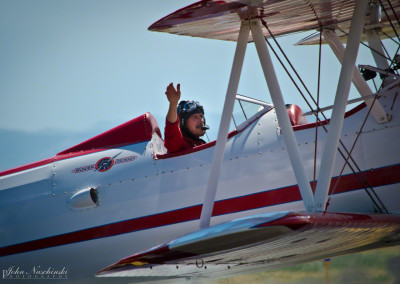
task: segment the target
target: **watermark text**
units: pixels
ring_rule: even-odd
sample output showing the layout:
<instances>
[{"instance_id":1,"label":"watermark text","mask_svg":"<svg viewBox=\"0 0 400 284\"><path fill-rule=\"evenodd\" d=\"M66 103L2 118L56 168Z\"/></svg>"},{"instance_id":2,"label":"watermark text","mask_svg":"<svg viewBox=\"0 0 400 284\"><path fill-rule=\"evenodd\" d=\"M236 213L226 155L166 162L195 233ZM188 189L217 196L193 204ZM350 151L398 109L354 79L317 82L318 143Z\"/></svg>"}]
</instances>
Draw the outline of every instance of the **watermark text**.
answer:
<instances>
[{"instance_id":1,"label":"watermark text","mask_svg":"<svg viewBox=\"0 0 400 284\"><path fill-rule=\"evenodd\" d=\"M11 279L20 280L37 279L46 280L44 279L53 280L63 280L68 279L68 269L65 267L60 268L48 267L43 267L39 265L36 265L31 268L27 270L28 269L22 269L18 266L11 266L6 269L2 269L2 279L6 279L13 280Z\"/></svg>"}]
</instances>

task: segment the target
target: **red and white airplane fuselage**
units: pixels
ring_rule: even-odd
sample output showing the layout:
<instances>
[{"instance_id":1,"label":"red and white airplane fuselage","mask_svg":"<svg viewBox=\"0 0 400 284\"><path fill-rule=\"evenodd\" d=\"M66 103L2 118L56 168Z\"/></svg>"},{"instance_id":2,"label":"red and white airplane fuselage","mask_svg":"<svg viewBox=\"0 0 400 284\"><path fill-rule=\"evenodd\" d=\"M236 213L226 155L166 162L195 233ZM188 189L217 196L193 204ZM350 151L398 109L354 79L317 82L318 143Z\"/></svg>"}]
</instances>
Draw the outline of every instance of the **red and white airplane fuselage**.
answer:
<instances>
[{"instance_id":1,"label":"red and white airplane fuselage","mask_svg":"<svg viewBox=\"0 0 400 284\"><path fill-rule=\"evenodd\" d=\"M239 273L270 265L290 264L399 243L400 220L400 108L398 76L392 67L385 89L373 95L355 68L356 56L368 8L377 12L365 1L317 1L305 4L301 1L214 1L199 1L170 15L151 25L150 30L226 40L238 40L217 141L211 142L182 153L167 154L159 128L153 116L148 113L64 151L51 158L0 173L0 266L4 279L14 276L37 278L65 277L72 281L103 281L93 277L97 272L108 265L97 276L119 276L202 277L213 269L217 276ZM289 113L292 123L288 120L284 102L264 37L320 28L342 64L331 121L302 124L301 112ZM274 107L266 105L227 135L248 41L254 41ZM366 103L344 114L352 79ZM345 51L338 37L331 28L350 30ZM391 20L400 7L397 2L385 20ZM208 213L212 214L211 225L226 223L208 227ZM378 72L388 73L387 68L377 66ZM178 264L189 273L180 273ZM115 265L109 265L135 252ZM373 34L379 39L377 31L369 30Z\"/></svg>"},{"instance_id":2,"label":"red and white airplane fuselage","mask_svg":"<svg viewBox=\"0 0 400 284\"><path fill-rule=\"evenodd\" d=\"M91 278L100 269L132 252L140 251L197 230L215 144L211 142L186 153L166 154L156 121L150 114L145 114L125 124L69 149L49 159L1 173L0 182L1 223L0 240L1 268L18 267L29 271L36 266L68 269L70 279L77 277ZM245 216L266 212L289 211L305 211L273 107L261 110L231 133L226 146L224 160L211 222L215 224ZM362 171L354 173L347 165L339 179L340 173L345 163L344 159L338 154L334 168L334 177L331 185L332 195L327 211L340 212L376 212L382 203L389 213L400 213L400 180L400 165L400 100L393 107L391 122L379 124L370 116L359 135L362 120L369 110L363 104L346 114L341 139L346 148L350 149L359 134L351 156ZM300 151L311 183L314 175L315 135L315 123L293 126ZM319 125L318 132L317 165L320 158L326 134ZM379 99L382 104L390 108L394 97L390 96ZM126 145L117 145L129 143L129 139L139 142ZM369 187L373 187L377 196L373 195Z\"/></svg>"}]
</instances>

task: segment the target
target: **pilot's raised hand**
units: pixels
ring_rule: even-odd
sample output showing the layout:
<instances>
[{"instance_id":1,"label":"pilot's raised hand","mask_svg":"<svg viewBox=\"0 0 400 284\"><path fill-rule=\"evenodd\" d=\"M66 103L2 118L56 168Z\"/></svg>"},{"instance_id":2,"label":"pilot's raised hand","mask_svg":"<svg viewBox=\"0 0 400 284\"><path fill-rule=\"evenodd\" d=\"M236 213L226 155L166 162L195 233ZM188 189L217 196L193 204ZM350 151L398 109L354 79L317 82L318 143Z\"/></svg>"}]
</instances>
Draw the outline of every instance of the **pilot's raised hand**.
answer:
<instances>
[{"instance_id":1,"label":"pilot's raised hand","mask_svg":"<svg viewBox=\"0 0 400 284\"><path fill-rule=\"evenodd\" d=\"M175 88L173 84L174 83L170 83L167 87L165 94L166 94L167 98L171 105L172 104L177 105L180 99L181 93L180 89L180 85L178 82L176 90Z\"/></svg>"},{"instance_id":2,"label":"pilot's raised hand","mask_svg":"<svg viewBox=\"0 0 400 284\"><path fill-rule=\"evenodd\" d=\"M177 84L177 88L174 87L173 83L170 83L167 87L165 94L166 95L169 102L169 107L167 115L167 121L171 123L175 123L176 122L178 118L177 111L177 106L181 96L180 85L181 84Z\"/></svg>"}]
</instances>

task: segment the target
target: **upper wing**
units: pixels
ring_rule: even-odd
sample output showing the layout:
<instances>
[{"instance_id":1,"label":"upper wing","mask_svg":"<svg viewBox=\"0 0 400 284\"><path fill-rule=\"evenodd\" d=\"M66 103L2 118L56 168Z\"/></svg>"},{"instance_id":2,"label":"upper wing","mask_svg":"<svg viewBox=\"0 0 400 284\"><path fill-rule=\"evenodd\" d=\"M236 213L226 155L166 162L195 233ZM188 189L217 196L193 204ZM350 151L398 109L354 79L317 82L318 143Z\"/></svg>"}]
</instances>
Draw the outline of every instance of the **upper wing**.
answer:
<instances>
[{"instance_id":1,"label":"upper wing","mask_svg":"<svg viewBox=\"0 0 400 284\"><path fill-rule=\"evenodd\" d=\"M257 18L261 18L266 21L272 33L276 36L297 32L319 29L323 27L348 31L355 4L355 0L316 0L312 1L296 0L228 0L224 1L216 0L205 0L193 4L179 10L161 19L149 27L149 30L189 36L233 41L237 40L241 19ZM400 13L400 0L391 0L392 11L387 2L383 3L389 18L395 19L396 14ZM382 23L387 22L386 14L382 14ZM269 36L267 31L265 36Z\"/></svg>"},{"instance_id":2,"label":"upper wing","mask_svg":"<svg viewBox=\"0 0 400 284\"><path fill-rule=\"evenodd\" d=\"M130 256L98 272L96 276L126 276L191 277L199 276L208 277L220 277L226 274L230 275L262 268L275 268L362 250L396 244L400 243L400 216L380 214L369 215L361 214L277 212L257 215L231 221L194 232L170 242Z\"/></svg>"}]
</instances>

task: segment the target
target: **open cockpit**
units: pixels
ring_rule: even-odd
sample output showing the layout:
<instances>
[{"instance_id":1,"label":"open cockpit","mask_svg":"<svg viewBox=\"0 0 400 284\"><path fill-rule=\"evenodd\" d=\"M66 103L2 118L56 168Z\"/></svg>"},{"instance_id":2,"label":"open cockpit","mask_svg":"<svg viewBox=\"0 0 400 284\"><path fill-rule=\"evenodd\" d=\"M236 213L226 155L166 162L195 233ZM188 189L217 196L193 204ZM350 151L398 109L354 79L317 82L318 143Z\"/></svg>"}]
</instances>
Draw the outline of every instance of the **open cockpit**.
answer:
<instances>
[{"instance_id":1,"label":"open cockpit","mask_svg":"<svg viewBox=\"0 0 400 284\"><path fill-rule=\"evenodd\" d=\"M195 152L214 146L216 142L215 140L189 150L184 151L177 153L168 153L164 145L160 128L154 116L148 112L105 132L63 151L56 155L62 155L92 150L103 150L111 148L121 147L147 141L152 141L153 154L155 159L163 159ZM236 96L235 110L232 116L232 124L235 128L229 132L228 139L242 131L260 117L273 108L273 105L263 101L240 95ZM287 105L287 112L292 126L307 124L307 120L299 106L292 104Z\"/></svg>"}]
</instances>

